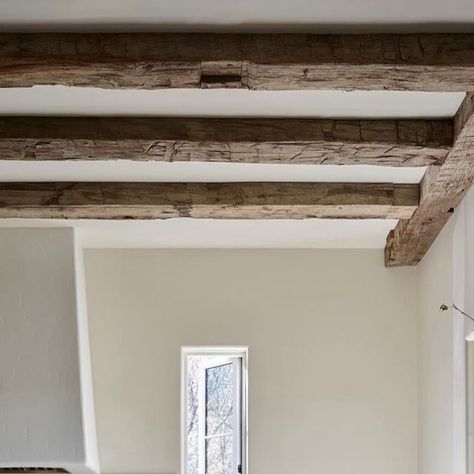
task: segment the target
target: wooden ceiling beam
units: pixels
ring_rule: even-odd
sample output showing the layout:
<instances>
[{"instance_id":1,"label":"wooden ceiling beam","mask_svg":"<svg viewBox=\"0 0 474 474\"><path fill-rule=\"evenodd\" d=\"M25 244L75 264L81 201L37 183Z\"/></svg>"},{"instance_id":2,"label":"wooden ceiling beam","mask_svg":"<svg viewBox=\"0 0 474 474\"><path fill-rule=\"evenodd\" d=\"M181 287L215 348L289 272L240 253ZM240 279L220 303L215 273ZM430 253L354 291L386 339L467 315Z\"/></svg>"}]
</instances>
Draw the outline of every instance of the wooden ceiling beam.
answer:
<instances>
[{"instance_id":1,"label":"wooden ceiling beam","mask_svg":"<svg viewBox=\"0 0 474 474\"><path fill-rule=\"evenodd\" d=\"M226 219L270 219L337 218L408 218L414 213L419 201L419 185L355 183L283 183L279 182L239 183L101 183L78 183L0 183L0 218L95 219L164 219L182 217Z\"/></svg>"},{"instance_id":2,"label":"wooden ceiling beam","mask_svg":"<svg viewBox=\"0 0 474 474\"><path fill-rule=\"evenodd\" d=\"M415 265L421 260L469 189L474 179L474 93L468 93L455 117L455 142L443 165L428 168L422 181L420 205L409 220L401 220L396 227L388 236L385 252L385 262L387 266Z\"/></svg>"},{"instance_id":3,"label":"wooden ceiling beam","mask_svg":"<svg viewBox=\"0 0 474 474\"><path fill-rule=\"evenodd\" d=\"M211 88L219 87L258 90L403 90L426 91L463 91L474 90L474 34L411 34L335 35L299 34L239 34L125 33L95 34L49 33L0 34L0 87L28 87L36 85L58 85L95 87L113 89Z\"/></svg>"},{"instance_id":4,"label":"wooden ceiling beam","mask_svg":"<svg viewBox=\"0 0 474 474\"><path fill-rule=\"evenodd\" d=\"M451 120L365 120L194 118L110 117L0 117L0 160L96 160L177 161L292 164L352 165L358 164L405 167L442 164L452 146L453 138L453 125Z\"/></svg>"}]
</instances>

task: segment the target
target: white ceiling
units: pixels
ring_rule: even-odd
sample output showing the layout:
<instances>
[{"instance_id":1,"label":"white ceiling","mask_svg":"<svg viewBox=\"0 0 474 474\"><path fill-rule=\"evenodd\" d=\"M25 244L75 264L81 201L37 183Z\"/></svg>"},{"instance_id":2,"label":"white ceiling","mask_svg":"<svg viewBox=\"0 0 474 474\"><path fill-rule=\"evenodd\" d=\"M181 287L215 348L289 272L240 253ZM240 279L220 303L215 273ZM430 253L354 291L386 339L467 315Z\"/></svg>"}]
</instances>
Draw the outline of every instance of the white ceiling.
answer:
<instances>
[{"instance_id":1,"label":"white ceiling","mask_svg":"<svg viewBox=\"0 0 474 474\"><path fill-rule=\"evenodd\" d=\"M0 114L49 115L97 115L278 116L332 117L341 118L452 117L463 98L463 94L445 94L427 93L308 91L302 92L260 92L216 90L208 91L110 91L61 87L57 86L22 89L0 89ZM256 247L335 248L383 248L388 231L397 223L392 220L223 221L180 219L173 219L166 221L144 222L133 221L115 222L91 221L1 220L0 226L74 226L77 230L80 244L86 247ZM392 182L419 182L424 168L396 168L361 166L340 167L335 166L235 164L213 163L169 163L118 161L114 162L16 162L0 161L0 181L128 181L301 181Z\"/></svg>"},{"instance_id":2,"label":"white ceiling","mask_svg":"<svg viewBox=\"0 0 474 474\"><path fill-rule=\"evenodd\" d=\"M395 2L388 0L291 0L112 0L1 0L0 5L0 26L2 31L302 31L327 32L366 31L474 31L474 2L470 0L402 0ZM112 115L325 117L342 118L452 117L462 100L462 94L432 94L428 93L305 91L259 92L219 90L145 91L111 91L58 87L36 87L28 89L0 89L0 114L31 115ZM397 223L389 220L237 221L222 221L173 219L168 221L136 222L3 220L0 225L47 225L76 227L84 247L324 247L383 248L388 231ZM82 180L209 181L255 180L418 182L424 169L399 169L366 167L339 167L243 165L184 163L144 163L122 162L68 163L20 163L0 161L0 181Z\"/></svg>"},{"instance_id":3,"label":"white ceiling","mask_svg":"<svg viewBox=\"0 0 474 474\"><path fill-rule=\"evenodd\" d=\"M459 31L473 30L470 23L474 22L474 2L470 0L372 0L215 0L19 0L1 0L0 5L0 24L5 32L8 26L13 30L23 29L58 30L70 29L81 30L150 30L201 30L282 31Z\"/></svg>"},{"instance_id":4,"label":"white ceiling","mask_svg":"<svg viewBox=\"0 0 474 474\"><path fill-rule=\"evenodd\" d=\"M84 248L383 248L389 231L398 222L394 220L299 220L223 220L201 219L173 219L157 221L113 221L83 220L73 221L63 220L17 219L5 219L0 221L0 227L75 227L78 244Z\"/></svg>"},{"instance_id":5,"label":"white ceiling","mask_svg":"<svg viewBox=\"0 0 474 474\"><path fill-rule=\"evenodd\" d=\"M44 86L23 89L0 89L0 115L127 115L200 116L236 116L366 118L429 117L435 118L452 117L462 101L464 93L381 92L301 91L257 92L233 90L179 90L133 91L107 90L53 86ZM233 164L215 163L173 163L121 161L111 162L16 162L0 161L0 177L2 181L74 181L128 181L291 181L404 182L412 183L419 182L424 170L420 168L394 168L363 166L340 167L336 166Z\"/></svg>"},{"instance_id":6,"label":"white ceiling","mask_svg":"<svg viewBox=\"0 0 474 474\"><path fill-rule=\"evenodd\" d=\"M452 117L462 101L464 93L397 92L393 91L272 91L212 90L189 89L183 90L106 90L90 88L74 88L59 86L38 86L31 88L18 88L0 89L0 114L28 115L139 115L190 116L237 116L361 118L425 118Z\"/></svg>"},{"instance_id":7,"label":"white ceiling","mask_svg":"<svg viewBox=\"0 0 474 474\"><path fill-rule=\"evenodd\" d=\"M373 182L416 183L420 181L425 168L396 168L361 165L357 166L343 166L331 165L321 166L305 165L198 163L135 162L134 161L114 161L82 162L75 161L63 162L28 162L0 161L0 181L98 181L179 182L183 181L198 182L272 181L323 182Z\"/></svg>"}]
</instances>

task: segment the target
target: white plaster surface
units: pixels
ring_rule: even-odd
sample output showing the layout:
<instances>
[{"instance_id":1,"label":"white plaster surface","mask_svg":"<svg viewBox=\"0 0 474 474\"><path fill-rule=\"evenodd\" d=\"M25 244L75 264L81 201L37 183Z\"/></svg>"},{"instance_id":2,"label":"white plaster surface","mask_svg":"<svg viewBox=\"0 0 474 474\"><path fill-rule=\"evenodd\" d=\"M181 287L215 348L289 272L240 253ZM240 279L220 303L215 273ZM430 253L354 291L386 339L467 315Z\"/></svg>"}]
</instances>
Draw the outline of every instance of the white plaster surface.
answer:
<instances>
[{"instance_id":1,"label":"white plaster surface","mask_svg":"<svg viewBox=\"0 0 474 474\"><path fill-rule=\"evenodd\" d=\"M0 231L0 467L47 466L64 467L74 472L87 472L92 466L89 462L90 453L86 452L80 378L80 364L78 344L78 317L75 285L76 281L73 229L2 229Z\"/></svg>"}]
</instances>

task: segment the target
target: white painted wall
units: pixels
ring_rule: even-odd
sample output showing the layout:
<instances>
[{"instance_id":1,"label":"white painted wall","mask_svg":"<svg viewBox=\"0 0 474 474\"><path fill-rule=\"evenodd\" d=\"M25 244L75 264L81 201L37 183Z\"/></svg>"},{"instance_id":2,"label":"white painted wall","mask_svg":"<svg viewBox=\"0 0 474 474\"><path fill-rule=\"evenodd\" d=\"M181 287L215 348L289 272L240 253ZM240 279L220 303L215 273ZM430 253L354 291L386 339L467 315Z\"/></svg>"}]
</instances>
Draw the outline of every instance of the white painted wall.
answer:
<instances>
[{"instance_id":1,"label":"white painted wall","mask_svg":"<svg viewBox=\"0 0 474 474\"><path fill-rule=\"evenodd\" d=\"M0 467L18 466L63 467L74 472L97 470L97 457L94 453L93 437L88 444L85 438L94 432L93 416L90 411L91 393L87 394L87 380L90 376L90 368L79 358L79 346L87 347L87 335L81 330L82 336L78 344L78 327L84 325L78 316L73 229L11 229L0 229ZM85 388L81 393L81 377ZM84 414L90 415L86 421Z\"/></svg>"},{"instance_id":2,"label":"white painted wall","mask_svg":"<svg viewBox=\"0 0 474 474\"><path fill-rule=\"evenodd\" d=\"M471 190L465 198L459 211L458 222L456 226L456 233L454 241L456 258L454 267L455 275L455 289L454 300L456 304L470 315L474 314L474 295L472 290L474 283L474 248L472 244L474 240L474 190ZM466 398L460 400L461 409L456 410L459 419L464 414L464 424L459 427L459 431L468 432L463 444L464 452L460 453L464 458L464 463L467 463L467 474L474 474L474 341L462 346L458 344L458 352L460 361L457 365L459 376L456 378L462 382L457 384L463 391ZM466 336L474 330L474 322L457 314L458 339L461 333ZM463 376L467 374L467 378Z\"/></svg>"},{"instance_id":3,"label":"white painted wall","mask_svg":"<svg viewBox=\"0 0 474 474\"><path fill-rule=\"evenodd\" d=\"M99 448L104 473L135 472L171 474L179 472L179 350L182 345L248 345L250 350L250 466L252 474L318 471L338 474L371 473L465 474L466 456L464 332L472 329L458 314L439 312L439 305L455 303L472 313L472 242L474 196L470 195L417 268L385 269L380 250L87 250L86 268ZM81 272L82 255L70 229L5 229L0 229L0 465L66 465L75 472L98 468L89 371L88 331Z\"/></svg>"},{"instance_id":4,"label":"white painted wall","mask_svg":"<svg viewBox=\"0 0 474 474\"><path fill-rule=\"evenodd\" d=\"M468 416L467 435L467 474L474 474L474 342L469 342L467 345L467 369L468 373L467 382L467 412Z\"/></svg>"},{"instance_id":5,"label":"white painted wall","mask_svg":"<svg viewBox=\"0 0 474 474\"><path fill-rule=\"evenodd\" d=\"M453 426L453 354L454 316L452 311L441 313L439 309L441 304L451 305L453 301L453 249L452 240L454 225L453 219L442 232L419 266L418 295L419 311L418 320L419 342L418 340L419 369L419 474L442 474L453 473L454 463Z\"/></svg>"},{"instance_id":6,"label":"white painted wall","mask_svg":"<svg viewBox=\"0 0 474 474\"><path fill-rule=\"evenodd\" d=\"M250 469L252 474L324 473L339 474L413 474L417 472L417 399L416 270L412 268L385 269L382 250L281 250L88 250L85 254L88 301L99 450L103 472L135 472L173 474L179 471L179 380L180 346L185 345L249 345L249 410Z\"/></svg>"},{"instance_id":7,"label":"white painted wall","mask_svg":"<svg viewBox=\"0 0 474 474\"><path fill-rule=\"evenodd\" d=\"M418 267L418 327L419 341L418 345L419 361L419 474L465 474L467 469L466 404L466 346L464 338L472 327L458 312L451 310L442 313L439 308L442 303L450 306L454 303L460 308L472 313L473 309L468 303L472 300L472 276L474 265L468 263L472 257L472 238L474 234L468 232L468 228L473 226L473 200L474 196L471 192L467 199L450 220Z\"/></svg>"}]
</instances>

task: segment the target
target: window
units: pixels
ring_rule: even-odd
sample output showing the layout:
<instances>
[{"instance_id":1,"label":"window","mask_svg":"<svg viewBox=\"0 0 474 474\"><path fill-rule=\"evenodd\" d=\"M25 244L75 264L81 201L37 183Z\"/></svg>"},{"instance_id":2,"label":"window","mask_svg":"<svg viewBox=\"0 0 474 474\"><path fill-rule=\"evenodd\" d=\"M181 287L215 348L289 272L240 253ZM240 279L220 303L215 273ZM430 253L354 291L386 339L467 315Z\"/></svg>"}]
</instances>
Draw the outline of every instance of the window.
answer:
<instances>
[{"instance_id":1,"label":"window","mask_svg":"<svg viewBox=\"0 0 474 474\"><path fill-rule=\"evenodd\" d=\"M182 431L181 435L182 455L182 474L233 474L246 473L247 435L246 423L247 353L246 348L182 348Z\"/></svg>"}]
</instances>

